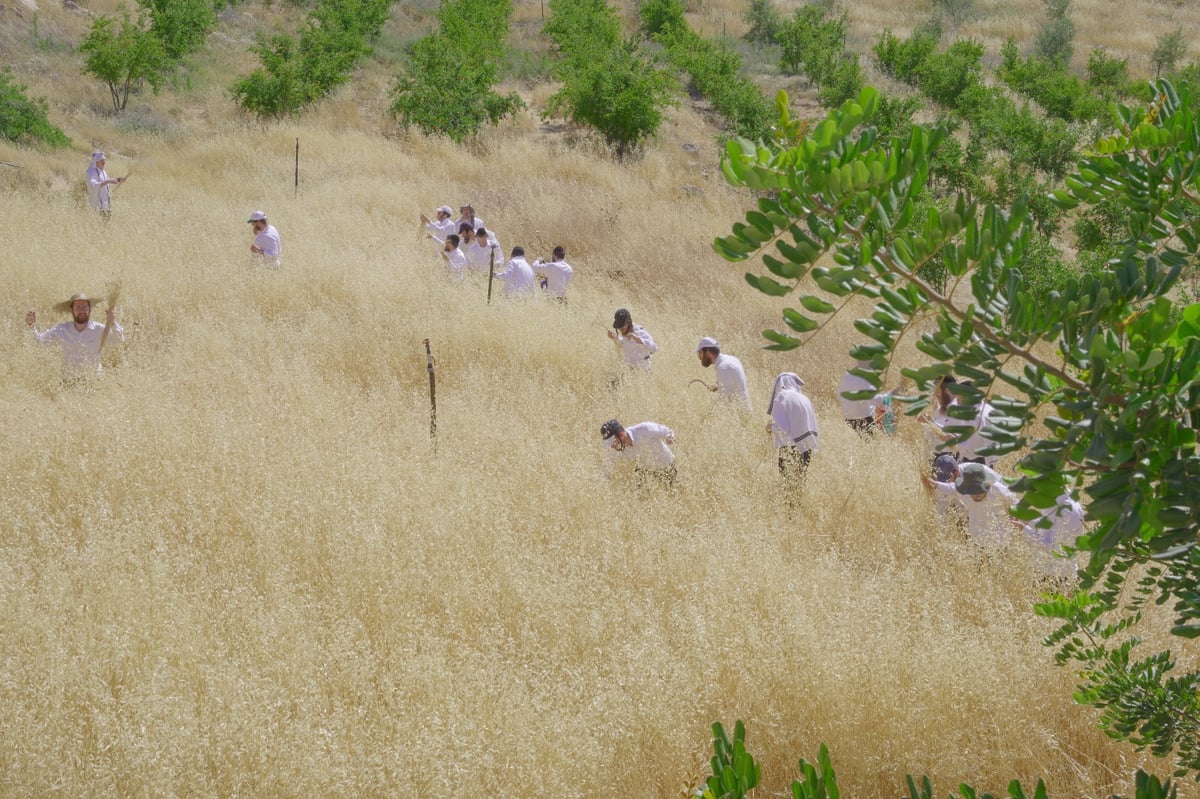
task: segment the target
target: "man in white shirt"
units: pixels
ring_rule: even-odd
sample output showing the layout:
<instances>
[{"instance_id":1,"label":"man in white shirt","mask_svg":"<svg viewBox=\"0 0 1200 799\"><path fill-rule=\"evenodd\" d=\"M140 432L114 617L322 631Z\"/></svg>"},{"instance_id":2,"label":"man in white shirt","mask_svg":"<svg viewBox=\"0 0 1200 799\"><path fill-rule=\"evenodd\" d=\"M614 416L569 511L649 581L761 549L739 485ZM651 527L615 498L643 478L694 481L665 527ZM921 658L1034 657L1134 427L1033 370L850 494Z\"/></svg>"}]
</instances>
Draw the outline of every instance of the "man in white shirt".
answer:
<instances>
[{"instance_id":1,"label":"man in white shirt","mask_svg":"<svg viewBox=\"0 0 1200 799\"><path fill-rule=\"evenodd\" d=\"M1069 580L1076 576L1077 565L1074 559L1065 555L1063 547L1073 545L1076 539L1084 533L1084 512L1081 505L1068 493L1064 493L1056 499L1055 507L1046 509L1040 519L1022 526L1022 530L1027 539L1034 547L1035 563L1047 577Z\"/></svg>"},{"instance_id":2,"label":"man in white shirt","mask_svg":"<svg viewBox=\"0 0 1200 799\"><path fill-rule=\"evenodd\" d=\"M247 221L252 227L255 237L250 249L255 259L265 266L275 268L280 267L281 246L279 234L274 226L269 223L264 211L254 211Z\"/></svg>"},{"instance_id":3,"label":"man in white shirt","mask_svg":"<svg viewBox=\"0 0 1200 799\"><path fill-rule=\"evenodd\" d=\"M472 272L481 273L486 276L492 268L493 258L498 261L502 258L498 240L484 228L480 227L475 232L472 242L466 247L467 265L468 270Z\"/></svg>"},{"instance_id":4,"label":"man in white shirt","mask_svg":"<svg viewBox=\"0 0 1200 799\"><path fill-rule=\"evenodd\" d=\"M706 368L713 366L716 374L716 385L709 389L718 392L721 398L739 404L747 410L751 409L744 369L739 359L733 356L721 353L719 343L711 337L702 337L696 351L701 365Z\"/></svg>"},{"instance_id":5,"label":"man in white shirt","mask_svg":"<svg viewBox=\"0 0 1200 799\"><path fill-rule=\"evenodd\" d=\"M874 387L865 379L847 370L842 377L838 387L838 395L844 421L859 434L873 435L875 427L876 406L883 397L877 393L867 399L852 400L847 398L845 394L875 391ZM865 367L870 364L858 360L856 367Z\"/></svg>"},{"instance_id":6,"label":"man in white shirt","mask_svg":"<svg viewBox=\"0 0 1200 799\"><path fill-rule=\"evenodd\" d=\"M773 434L778 451L778 464L781 475L796 482L803 477L811 460L812 452L819 450L819 431L815 413L811 400L801 392L804 381L791 371L778 374L774 382L767 412L771 419L767 424L767 432Z\"/></svg>"},{"instance_id":7,"label":"man in white shirt","mask_svg":"<svg viewBox=\"0 0 1200 799\"><path fill-rule=\"evenodd\" d=\"M114 310L110 307L106 313L106 325L89 319L93 301L83 294L77 294L55 306L56 310L69 312L72 316L72 321L59 324L45 331L38 331L35 311L29 310L26 315L26 324L33 332L34 340L40 344L61 344L63 356L62 373L64 382L72 382L85 378L100 378L103 371L100 358L102 344L118 344L124 341L123 327L116 323ZM106 329L111 332L105 336Z\"/></svg>"},{"instance_id":8,"label":"man in white shirt","mask_svg":"<svg viewBox=\"0 0 1200 799\"><path fill-rule=\"evenodd\" d=\"M647 370L651 368L651 356L659 350L652 338L644 328L633 323L630 312L623 308L616 311L612 328L606 332L609 337L622 352L624 363L631 368Z\"/></svg>"},{"instance_id":9,"label":"man in white shirt","mask_svg":"<svg viewBox=\"0 0 1200 799\"><path fill-rule=\"evenodd\" d=\"M463 282L467 261L466 257L459 247L461 238L456 234L449 234L442 246L442 257L450 277L459 282Z\"/></svg>"},{"instance_id":10,"label":"man in white shirt","mask_svg":"<svg viewBox=\"0 0 1200 799\"><path fill-rule=\"evenodd\" d=\"M483 219L475 215L474 208L470 205L464 205L460 207L460 217L455 222L460 225L464 223L469 224L472 231L487 227L486 226Z\"/></svg>"},{"instance_id":11,"label":"man in white shirt","mask_svg":"<svg viewBox=\"0 0 1200 799\"><path fill-rule=\"evenodd\" d=\"M532 265L534 272L543 279L542 286L548 294L560 303L565 303L567 290L574 271L571 266L565 262L565 248L560 245L555 247L552 254L552 260L547 262L537 259Z\"/></svg>"},{"instance_id":12,"label":"man in white shirt","mask_svg":"<svg viewBox=\"0 0 1200 799\"><path fill-rule=\"evenodd\" d=\"M526 260L523 248L518 246L513 248L510 259L505 266L503 270L495 274L495 279L502 280L504 284L503 291L504 295L511 298L527 298L535 295L535 279L533 270Z\"/></svg>"},{"instance_id":13,"label":"man in white shirt","mask_svg":"<svg viewBox=\"0 0 1200 799\"><path fill-rule=\"evenodd\" d=\"M447 236L455 232L459 226L457 222L452 219L452 209L448 206L442 205L435 212L436 220L431 220L424 214L420 214L420 221L426 233L444 241Z\"/></svg>"},{"instance_id":14,"label":"man in white shirt","mask_svg":"<svg viewBox=\"0 0 1200 799\"><path fill-rule=\"evenodd\" d=\"M601 440L613 442L609 445L609 460L605 471L611 476L612 462L618 459L635 461L635 475L639 486L644 486L651 480L672 488L676 477L675 457L670 447L674 444L674 433L669 427L653 422L644 422L625 428L617 419L611 419L601 426Z\"/></svg>"},{"instance_id":15,"label":"man in white shirt","mask_svg":"<svg viewBox=\"0 0 1200 799\"><path fill-rule=\"evenodd\" d=\"M997 548L1006 545L1012 538L1009 510L1019 500L992 468L976 463L966 463L959 466L953 482L940 482L927 475L922 478L926 486L936 493L946 497L957 498L966 512L968 533L973 542L984 548Z\"/></svg>"},{"instance_id":16,"label":"man in white shirt","mask_svg":"<svg viewBox=\"0 0 1200 799\"><path fill-rule=\"evenodd\" d=\"M982 431L988 423L990 415L993 410L991 405L985 401L980 403L975 420L971 423L974 427L974 433L966 440L958 445L959 462L970 462L983 464L993 468L1000 457L995 455L980 455L979 450L986 449L994 444ZM965 424L959 420L954 420L950 424Z\"/></svg>"},{"instance_id":17,"label":"man in white shirt","mask_svg":"<svg viewBox=\"0 0 1200 799\"><path fill-rule=\"evenodd\" d=\"M89 201L92 208L98 210L106 217L111 213L111 200L110 191L112 186L121 185L126 178L110 178L105 170L106 156L104 152L98 150L93 152L89 167L86 173L86 179Z\"/></svg>"}]
</instances>

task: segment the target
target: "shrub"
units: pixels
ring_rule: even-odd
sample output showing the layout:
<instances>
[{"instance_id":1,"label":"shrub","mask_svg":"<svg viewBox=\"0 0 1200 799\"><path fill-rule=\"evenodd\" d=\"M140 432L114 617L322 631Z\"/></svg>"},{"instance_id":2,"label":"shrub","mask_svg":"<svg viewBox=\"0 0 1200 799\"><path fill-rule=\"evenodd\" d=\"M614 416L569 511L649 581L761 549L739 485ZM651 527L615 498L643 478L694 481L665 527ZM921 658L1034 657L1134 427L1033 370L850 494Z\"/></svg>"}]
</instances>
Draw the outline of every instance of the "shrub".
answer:
<instances>
[{"instance_id":1,"label":"shrub","mask_svg":"<svg viewBox=\"0 0 1200 799\"><path fill-rule=\"evenodd\" d=\"M545 116L563 116L574 123L590 127L597 131L620 159L635 152L656 134L663 120L663 109L671 103L678 84L634 41L623 41L621 33L621 22L615 10L604 0L550 0L551 15L542 29L551 39L557 59L556 73L564 85L550 100Z\"/></svg>"},{"instance_id":2,"label":"shrub","mask_svg":"<svg viewBox=\"0 0 1200 799\"><path fill-rule=\"evenodd\" d=\"M827 108L839 107L846 101L857 97L864 85L863 73L858 60L858 55L854 53L844 53L819 89L818 98L821 104Z\"/></svg>"},{"instance_id":3,"label":"shrub","mask_svg":"<svg viewBox=\"0 0 1200 799\"><path fill-rule=\"evenodd\" d=\"M1181 28L1176 28L1175 30L1164 34L1156 40L1156 45L1151 55L1151 63L1156 79L1163 75L1174 71L1179 61L1183 58L1187 51L1187 44Z\"/></svg>"},{"instance_id":4,"label":"shrub","mask_svg":"<svg viewBox=\"0 0 1200 799\"><path fill-rule=\"evenodd\" d=\"M1075 33L1075 25L1067 14L1070 0L1045 0L1048 16L1048 20L1035 37L1035 53L1042 58L1051 63L1064 68L1070 63L1073 52L1073 40Z\"/></svg>"},{"instance_id":5,"label":"shrub","mask_svg":"<svg viewBox=\"0 0 1200 799\"><path fill-rule=\"evenodd\" d=\"M899 39L889 30L885 29L873 49L880 70L887 75L910 85L918 85L918 71L926 59L935 52L938 44L938 38L924 32L918 32L906 40Z\"/></svg>"},{"instance_id":6,"label":"shrub","mask_svg":"<svg viewBox=\"0 0 1200 799\"><path fill-rule=\"evenodd\" d=\"M791 74L804 74L814 84L820 86L829 81L843 56L846 36L846 17L830 18L827 11L816 5L805 5L798 9L780 30L778 41L781 48L780 68L783 72Z\"/></svg>"},{"instance_id":7,"label":"shrub","mask_svg":"<svg viewBox=\"0 0 1200 799\"><path fill-rule=\"evenodd\" d=\"M1016 43L1010 38L1002 48L1002 62L997 75L1013 90L1035 101L1050 115L1068 121L1091 121L1102 117L1105 112L1105 99L1093 94L1088 84L1066 71L1061 65L1057 65L1038 57L1022 59L1018 53Z\"/></svg>"},{"instance_id":8,"label":"shrub","mask_svg":"<svg viewBox=\"0 0 1200 799\"><path fill-rule=\"evenodd\" d=\"M642 29L645 35L652 37L671 27L686 27L684 0L641 0L638 7L639 16L642 22Z\"/></svg>"},{"instance_id":9,"label":"shrub","mask_svg":"<svg viewBox=\"0 0 1200 799\"><path fill-rule=\"evenodd\" d=\"M369 39L377 36L388 16L390 5L386 0L321 0L308 16L298 40L282 34L261 38L252 50L258 54L261 66L233 86L233 93L240 106L261 116L280 116L294 112L326 96L349 78L350 73L361 59L370 53Z\"/></svg>"},{"instance_id":10,"label":"shrub","mask_svg":"<svg viewBox=\"0 0 1200 799\"><path fill-rule=\"evenodd\" d=\"M1128 66L1128 60L1111 57L1101 48L1095 48L1089 56L1087 67L1087 81L1090 86L1099 91L1102 96L1110 100L1127 93L1127 88L1129 83Z\"/></svg>"},{"instance_id":11,"label":"shrub","mask_svg":"<svg viewBox=\"0 0 1200 799\"><path fill-rule=\"evenodd\" d=\"M150 30L159 40L168 59L172 62L177 62L202 47L209 31L216 22L216 13L212 0L138 0L138 4L148 12L151 20Z\"/></svg>"},{"instance_id":12,"label":"shrub","mask_svg":"<svg viewBox=\"0 0 1200 799\"><path fill-rule=\"evenodd\" d=\"M931 52L917 69L918 84L922 91L933 100L948 107L953 107L966 89L981 82L983 45L973 40L957 40L943 53Z\"/></svg>"},{"instance_id":13,"label":"shrub","mask_svg":"<svg viewBox=\"0 0 1200 799\"><path fill-rule=\"evenodd\" d=\"M151 33L142 16L136 21L131 19L128 9L122 6L119 29L113 18L105 16L98 17L80 46L80 52L85 55L84 71L105 83L109 90L115 113L126 107L130 93L147 82L156 90L161 85L170 63L160 40Z\"/></svg>"},{"instance_id":14,"label":"shrub","mask_svg":"<svg viewBox=\"0 0 1200 799\"><path fill-rule=\"evenodd\" d=\"M663 109L671 104L676 85L669 75L655 65L650 57L644 53L635 41L629 40L609 49L593 51L594 58L572 70L566 77L563 88L551 98L546 112L547 116L562 116L577 124L589 126L601 134L619 158L635 153L657 132L663 120Z\"/></svg>"},{"instance_id":15,"label":"shrub","mask_svg":"<svg viewBox=\"0 0 1200 799\"><path fill-rule=\"evenodd\" d=\"M417 41L408 49L404 70L393 84L391 112L405 127L415 126L424 132L445 134L457 142L476 134L484 124L495 124L525 106L516 93L501 95L492 89L499 77L499 61L512 10L511 0L448 0L439 8L439 31Z\"/></svg>"},{"instance_id":16,"label":"shrub","mask_svg":"<svg viewBox=\"0 0 1200 799\"><path fill-rule=\"evenodd\" d=\"M0 138L19 144L43 143L53 148L67 147L71 142L63 131L48 121L48 107L45 98L30 98L25 95L26 87L14 82L11 74L6 70L0 70Z\"/></svg>"},{"instance_id":17,"label":"shrub","mask_svg":"<svg viewBox=\"0 0 1200 799\"><path fill-rule=\"evenodd\" d=\"M772 45L777 43L779 33L784 23L782 15L775 7L772 0L752 0L742 18L749 27L744 39L750 43L762 45Z\"/></svg>"}]
</instances>

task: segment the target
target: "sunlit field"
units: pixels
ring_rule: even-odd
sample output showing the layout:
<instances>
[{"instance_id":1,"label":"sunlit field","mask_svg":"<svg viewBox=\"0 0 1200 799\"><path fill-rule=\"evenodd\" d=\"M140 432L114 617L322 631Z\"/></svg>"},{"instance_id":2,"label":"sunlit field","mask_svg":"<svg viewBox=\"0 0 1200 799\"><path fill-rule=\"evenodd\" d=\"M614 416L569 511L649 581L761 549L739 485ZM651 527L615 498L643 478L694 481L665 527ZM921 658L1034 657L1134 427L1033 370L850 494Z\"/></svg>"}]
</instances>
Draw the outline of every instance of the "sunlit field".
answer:
<instances>
[{"instance_id":1,"label":"sunlit field","mask_svg":"<svg viewBox=\"0 0 1200 799\"><path fill-rule=\"evenodd\" d=\"M829 747L845 797L897 797L906 773L928 774L941 796L962 782L1002 793L1010 779L1045 780L1052 798L1129 794L1139 764L1165 776L1167 765L1109 741L1071 697L1073 678L1039 642L1053 627L1032 614L1036 572L1021 547L987 560L936 519L918 477L925 458L921 429L906 419L896 437L862 442L840 421L835 391L855 335L848 314L795 354L765 352L758 331L778 324L779 302L755 294L709 247L754 201L722 184L712 132L690 106L676 109L662 138L643 158L619 165L526 115L464 147L397 134L349 89L303 120L263 126L236 117L212 76L198 75L195 95L165 95L137 111L152 130L130 129L100 114L98 87L74 78L52 102L76 147L56 155L1 146L0 207L0 381L0 658L0 795L51 797L167 796L674 797L690 794L707 773L712 722L746 721L749 748L763 764L763 796L779 796L823 741ZM543 258L559 243L576 271L568 303L491 301L483 280L447 283L433 244L419 235L417 214L471 201L503 244ZM106 352L103 382L64 389L57 349L33 345L23 314L34 308L43 327L63 320L51 307L76 292L111 295L127 342ZM765 424L769 388L778 371L797 371L818 406L822 443L801 493L784 491ZM599 426L611 416L630 424L652 419L677 432L678 490L640 492L626 470L605 479ZM754 410L740 415L689 380L714 380L693 352L707 334L746 364ZM611 387L622 368L605 332L617 307L627 307L661 347L652 371ZM129 175L106 225L85 204L82 179L92 144L107 149L109 174ZM253 270L247 215L262 208L283 237L282 270ZM425 338L436 357L437 433L432 437ZM518 19L536 20L537 5L519 4ZM293 187L296 141L300 142L300 188ZM49 14L64 37L71 21ZM910 342L899 359L919 363Z\"/></svg>"}]
</instances>

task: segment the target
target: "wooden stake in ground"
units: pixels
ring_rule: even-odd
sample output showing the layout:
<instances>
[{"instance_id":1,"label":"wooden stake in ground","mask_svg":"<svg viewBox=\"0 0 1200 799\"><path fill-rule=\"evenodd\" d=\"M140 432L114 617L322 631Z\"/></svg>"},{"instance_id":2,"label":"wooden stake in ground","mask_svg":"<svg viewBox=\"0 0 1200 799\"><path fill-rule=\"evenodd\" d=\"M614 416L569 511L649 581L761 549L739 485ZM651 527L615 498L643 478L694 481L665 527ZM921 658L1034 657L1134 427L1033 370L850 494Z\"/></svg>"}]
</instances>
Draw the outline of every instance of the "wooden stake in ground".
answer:
<instances>
[{"instance_id":1,"label":"wooden stake in ground","mask_svg":"<svg viewBox=\"0 0 1200 799\"><path fill-rule=\"evenodd\" d=\"M490 302L492 294L492 286L494 279L494 271L496 252L496 245L491 245L491 255L490 260L488 284L487 302L490 306Z\"/></svg>"},{"instance_id":2,"label":"wooden stake in ground","mask_svg":"<svg viewBox=\"0 0 1200 799\"><path fill-rule=\"evenodd\" d=\"M120 285L118 284L113 287L110 293L107 303L108 310L111 310L115 312L116 304L119 298L120 292ZM99 342L98 352L102 352L108 335L110 326L106 323Z\"/></svg>"},{"instance_id":3,"label":"wooden stake in ground","mask_svg":"<svg viewBox=\"0 0 1200 799\"><path fill-rule=\"evenodd\" d=\"M431 408L430 436L436 450L437 423L436 408L436 382L434 361L431 353L430 340L427 338L423 340L427 357L427 368L429 379L429 384Z\"/></svg>"}]
</instances>

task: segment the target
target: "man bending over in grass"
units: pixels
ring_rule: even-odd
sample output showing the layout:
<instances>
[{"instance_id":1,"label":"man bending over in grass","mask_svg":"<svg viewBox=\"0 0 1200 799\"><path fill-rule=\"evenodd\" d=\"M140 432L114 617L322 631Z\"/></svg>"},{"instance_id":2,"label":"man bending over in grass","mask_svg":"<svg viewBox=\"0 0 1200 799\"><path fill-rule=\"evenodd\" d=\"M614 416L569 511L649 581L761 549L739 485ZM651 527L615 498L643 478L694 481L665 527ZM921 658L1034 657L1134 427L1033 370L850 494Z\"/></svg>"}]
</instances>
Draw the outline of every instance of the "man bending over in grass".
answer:
<instances>
[{"instance_id":1,"label":"man bending over in grass","mask_svg":"<svg viewBox=\"0 0 1200 799\"><path fill-rule=\"evenodd\" d=\"M275 227L268 223L265 213L261 211L254 211L247 221L251 224L255 237L250 249L254 257L265 266L277 269L280 265L281 246L279 235Z\"/></svg>"},{"instance_id":2,"label":"man bending over in grass","mask_svg":"<svg viewBox=\"0 0 1200 799\"><path fill-rule=\"evenodd\" d=\"M674 444L674 435L672 430L664 425L652 422L642 422L626 429L616 418L602 424L601 435L603 441L611 441L605 473L611 477L614 460L621 459L635 461L634 473L639 487L644 488L653 481L670 488L674 486L676 475L675 457L670 447Z\"/></svg>"},{"instance_id":3,"label":"man bending over in grass","mask_svg":"<svg viewBox=\"0 0 1200 799\"><path fill-rule=\"evenodd\" d=\"M106 325L89 319L93 301L83 294L75 294L68 300L54 306L56 310L71 313L72 321L59 324L45 331L38 331L35 310L29 310L26 315L26 324L32 330L35 341L41 344L61 344L63 356L62 374L64 383L73 383L85 378L98 378L102 376L102 367L100 357L102 343L120 343L124 341L124 332L122 327L115 322L115 311L111 308L106 311ZM105 336L106 329L110 334Z\"/></svg>"}]
</instances>

